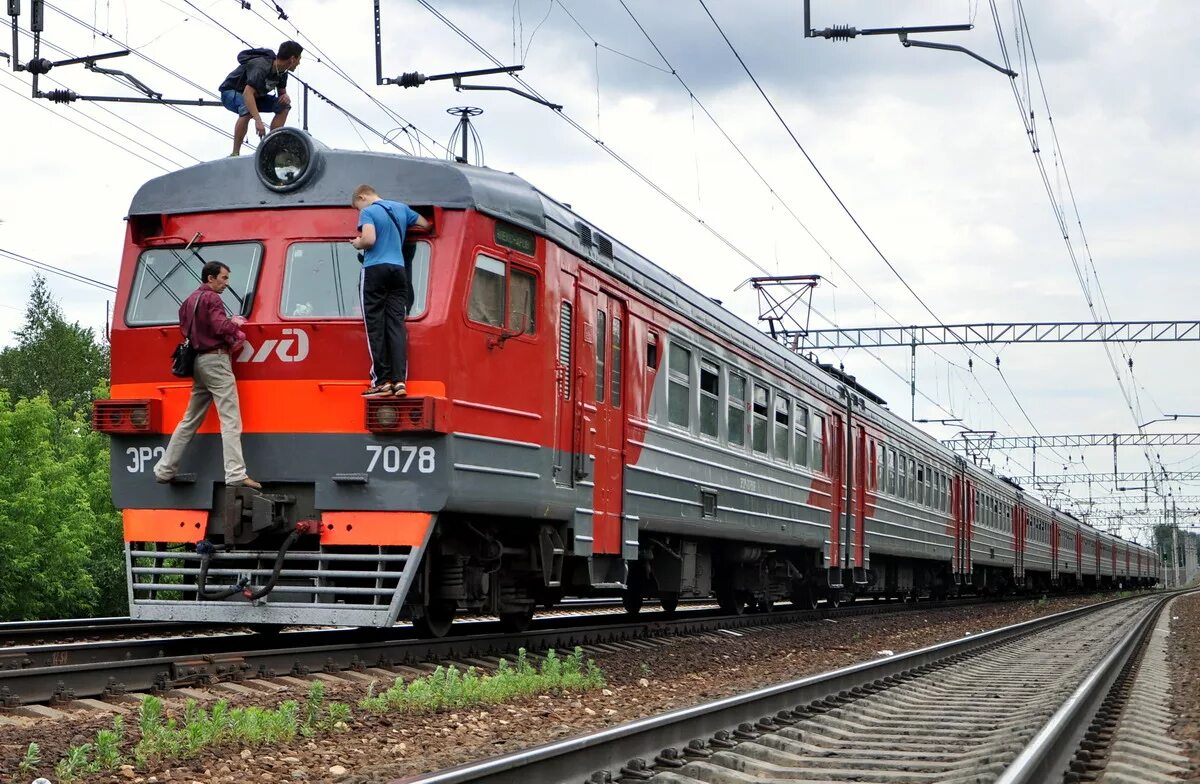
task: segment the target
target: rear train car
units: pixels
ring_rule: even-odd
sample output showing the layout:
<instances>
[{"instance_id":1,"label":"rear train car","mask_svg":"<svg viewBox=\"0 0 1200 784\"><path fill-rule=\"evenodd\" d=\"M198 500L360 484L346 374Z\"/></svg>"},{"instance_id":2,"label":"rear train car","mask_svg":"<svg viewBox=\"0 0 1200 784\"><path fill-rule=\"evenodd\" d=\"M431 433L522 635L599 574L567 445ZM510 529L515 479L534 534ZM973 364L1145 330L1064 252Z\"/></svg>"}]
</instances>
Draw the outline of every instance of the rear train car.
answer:
<instances>
[{"instance_id":1,"label":"rear train car","mask_svg":"<svg viewBox=\"0 0 1200 784\"><path fill-rule=\"evenodd\" d=\"M442 635L460 612L496 613L511 629L527 626L534 610L569 596L620 595L632 613L649 597L672 610L680 597L716 597L730 612L767 608L783 598L806 605L851 594L922 596L1155 582L1156 557L1027 498L1020 488L973 466L897 416L852 377L795 355L514 175L444 161L326 149L299 130L283 129L268 136L253 158L222 159L171 173L144 184L130 206L112 337L112 399L95 404L93 425L112 436L113 496L124 517L132 617L230 623L388 626L407 617L425 634ZM168 356L179 339L178 305L199 283L199 268L214 259L232 268L225 307L248 318L246 346L235 359L247 466L264 491L224 487L216 413L203 423L173 484L156 484L152 470L186 405L191 382L170 376ZM369 362L361 319L351 191L363 181L425 215L433 227L410 237L405 249L416 298L408 319L410 354L408 397L363 400Z\"/></svg>"}]
</instances>

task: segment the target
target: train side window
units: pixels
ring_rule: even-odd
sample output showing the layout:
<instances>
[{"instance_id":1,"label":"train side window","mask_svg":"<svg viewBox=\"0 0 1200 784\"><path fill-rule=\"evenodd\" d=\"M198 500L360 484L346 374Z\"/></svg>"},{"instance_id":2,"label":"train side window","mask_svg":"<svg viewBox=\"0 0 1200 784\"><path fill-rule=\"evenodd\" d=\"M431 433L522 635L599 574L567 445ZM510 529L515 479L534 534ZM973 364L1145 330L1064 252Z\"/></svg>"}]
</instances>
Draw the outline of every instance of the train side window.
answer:
<instances>
[{"instance_id":1,"label":"train side window","mask_svg":"<svg viewBox=\"0 0 1200 784\"><path fill-rule=\"evenodd\" d=\"M536 276L519 268L510 266L508 321L507 325L508 329L520 329L524 334L533 335L536 331Z\"/></svg>"},{"instance_id":2,"label":"train side window","mask_svg":"<svg viewBox=\"0 0 1200 784\"><path fill-rule=\"evenodd\" d=\"M880 463L878 463L878 470L880 473L875 481L875 489L881 492L888 492L888 448L880 443Z\"/></svg>"},{"instance_id":3,"label":"train side window","mask_svg":"<svg viewBox=\"0 0 1200 784\"><path fill-rule=\"evenodd\" d=\"M202 267L208 261L221 261L230 267L230 284L220 296L229 315L250 316L263 250L260 243L228 243L208 245L194 245L189 248L156 248L145 251L139 256L124 321L129 326L143 326L177 324L180 305L200 284Z\"/></svg>"},{"instance_id":4,"label":"train side window","mask_svg":"<svg viewBox=\"0 0 1200 784\"><path fill-rule=\"evenodd\" d=\"M774 412L774 456L778 459L785 461L789 460L789 446L791 442L791 399L777 393L775 397Z\"/></svg>"},{"instance_id":5,"label":"train side window","mask_svg":"<svg viewBox=\"0 0 1200 784\"><path fill-rule=\"evenodd\" d=\"M673 342L669 345L668 413L668 422L686 429L690 424L690 385L691 351Z\"/></svg>"},{"instance_id":6,"label":"train side window","mask_svg":"<svg viewBox=\"0 0 1200 784\"><path fill-rule=\"evenodd\" d=\"M647 338L646 363L648 368L656 369L658 365L658 335L654 332L649 332Z\"/></svg>"},{"instance_id":7,"label":"train side window","mask_svg":"<svg viewBox=\"0 0 1200 784\"><path fill-rule=\"evenodd\" d=\"M948 487L949 483L948 478L945 474L941 474L940 479L941 488L940 492L941 496L941 510L944 512L949 511L948 499L949 501Z\"/></svg>"},{"instance_id":8,"label":"train side window","mask_svg":"<svg viewBox=\"0 0 1200 784\"><path fill-rule=\"evenodd\" d=\"M895 449L889 447L886 452L887 460L887 471L888 475L887 490L889 494L895 496L897 493L897 455Z\"/></svg>"},{"instance_id":9,"label":"train side window","mask_svg":"<svg viewBox=\"0 0 1200 784\"><path fill-rule=\"evenodd\" d=\"M766 455L768 452L768 406L769 394L767 388L758 384L754 384L753 389L752 424L752 451Z\"/></svg>"},{"instance_id":10,"label":"train side window","mask_svg":"<svg viewBox=\"0 0 1200 784\"><path fill-rule=\"evenodd\" d=\"M909 476L910 477L908 498L911 502L916 500L916 462L914 457L908 457Z\"/></svg>"},{"instance_id":11,"label":"train side window","mask_svg":"<svg viewBox=\"0 0 1200 784\"><path fill-rule=\"evenodd\" d=\"M796 464L800 466L808 466L808 421L809 413L806 407L797 402L795 407L794 422L793 421L795 443L794 447Z\"/></svg>"},{"instance_id":12,"label":"train side window","mask_svg":"<svg viewBox=\"0 0 1200 784\"><path fill-rule=\"evenodd\" d=\"M746 381L745 377L731 371L728 376L727 432L729 444L741 447L745 447L746 413Z\"/></svg>"},{"instance_id":13,"label":"train side window","mask_svg":"<svg viewBox=\"0 0 1200 784\"><path fill-rule=\"evenodd\" d=\"M606 383L607 379L606 366L606 342L607 338L606 315L604 311L598 310L596 314L596 333L595 356L596 360L595 375L595 400L600 403L605 400Z\"/></svg>"},{"instance_id":14,"label":"train side window","mask_svg":"<svg viewBox=\"0 0 1200 784\"><path fill-rule=\"evenodd\" d=\"M718 428L720 393L720 368L714 363L705 359L700 359L700 370L699 429L701 434L715 438L718 438Z\"/></svg>"},{"instance_id":15,"label":"train side window","mask_svg":"<svg viewBox=\"0 0 1200 784\"><path fill-rule=\"evenodd\" d=\"M925 502L925 489L926 481L924 465L919 462L916 466L916 502L922 506Z\"/></svg>"},{"instance_id":16,"label":"train side window","mask_svg":"<svg viewBox=\"0 0 1200 784\"><path fill-rule=\"evenodd\" d=\"M898 472L897 497L903 499L907 498L907 459L904 454L898 452L897 456Z\"/></svg>"},{"instance_id":17,"label":"train side window","mask_svg":"<svg viewBox=\"0 0 1200 784\"><path fill-rule=\"evenodd\" d=\"M814 471L825 472L824 437L825 416L814 411L811 430L811 457L810 466Z\"/></svg>"},{"instance_id":18,"label":"train side window","mask_svg":"<svg viewBox=\"0 0 1200 784\"><path fill-rule=\"evenodd\" d=\"M468 318L473 321L495 327L519 330L526 334L535 333L536 301L536 277L532 274L507 264L503 261L482 254L477 256L468 301Z\"/></svg>"},{"instance_id":19,"label":"train side window","mask_svg":"<svg viewBox=\"0 0 1200 784\"><path fill-rule=\"evenodd\" d=\"M468 318L474 321L498 327L502 325L504 310L505 280L505 264L501 261L487 256L479 255L476 261L468 305Z\"/></svg>"}]
</instances>

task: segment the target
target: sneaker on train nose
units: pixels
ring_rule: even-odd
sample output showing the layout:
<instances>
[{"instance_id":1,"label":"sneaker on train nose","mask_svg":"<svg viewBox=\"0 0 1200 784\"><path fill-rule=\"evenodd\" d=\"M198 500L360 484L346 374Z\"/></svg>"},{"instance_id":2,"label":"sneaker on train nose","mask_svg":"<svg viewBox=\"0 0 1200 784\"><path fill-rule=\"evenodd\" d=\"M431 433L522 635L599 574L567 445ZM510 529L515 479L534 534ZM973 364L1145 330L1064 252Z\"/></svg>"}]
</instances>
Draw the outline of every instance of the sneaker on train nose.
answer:
<instances>
[{"instance_id":1,"label":"sneaker on train nose","mask_svg":"<svg viewBox=\"0 0 1200 784\"><path fill-rule=\"evenodd\" d=\"M395 393L393 386L390 382L382 382L382 383L372 386L365 390L362 394L365 397L378 397L389 396Z\"/></svg>"},{"instance_id":2,"label":"sneaker on train nose","mask_svg":"<svg viewBox=\"0 0 1200 784\"><path fill-rule=\"evenodd\" d=\"M231 483L231 486L238 487L243 487L256 490L262 490L262 484L248 477L241 480Z\"/></svg>"},{"instance_id":3,"label":"sneaker on train nose","mask_svg":"<svg viewBox=\"0 0 1200 784\"><path fill-rule=\"evenodd\" d=\"M397 381L392 383L392 391L395 396L406 396L406 386L404 382Z\"/></svg>"}]
</instances>

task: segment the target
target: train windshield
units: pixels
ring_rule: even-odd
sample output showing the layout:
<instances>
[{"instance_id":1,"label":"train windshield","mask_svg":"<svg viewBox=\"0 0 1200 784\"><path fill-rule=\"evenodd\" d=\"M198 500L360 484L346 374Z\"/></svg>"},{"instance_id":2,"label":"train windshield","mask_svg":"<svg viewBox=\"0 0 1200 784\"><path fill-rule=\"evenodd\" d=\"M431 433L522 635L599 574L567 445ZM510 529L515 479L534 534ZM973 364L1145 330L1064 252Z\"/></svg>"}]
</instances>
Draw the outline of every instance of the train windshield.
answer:
<instances>
[{"instance_id":1,"label":"train windshield","mask_svg":"<svg viewBox=\"0 0 1200 784\"><path fill-rule=\"evenodd\" d=\"M362 266L353 247L345 241L335 242L296 242L288 250L279 314L286 319L337 318L362 318L359 289ZM413 291L413 300L408 316L412 319L423 314L426 308L431 247L428 241L405 243L404 253Z\"/></svg>"},{"instance_id":2,"label":"train windshield","mask_svg":"<svg viewBox=\"0 0 1200 784\"><path fill-rule=\"evenodd\" d=\"M228 243L224 244L196 245L186 248L157 248L145 251L139 257L125 319L128 326L143 326L177 324L180 304L201 284L201 270L206 262L219 261L230 268L230 284L221 296L228 314L248 316L251 309L263 251L260 243Z\"/></svg>"}]
</instances>

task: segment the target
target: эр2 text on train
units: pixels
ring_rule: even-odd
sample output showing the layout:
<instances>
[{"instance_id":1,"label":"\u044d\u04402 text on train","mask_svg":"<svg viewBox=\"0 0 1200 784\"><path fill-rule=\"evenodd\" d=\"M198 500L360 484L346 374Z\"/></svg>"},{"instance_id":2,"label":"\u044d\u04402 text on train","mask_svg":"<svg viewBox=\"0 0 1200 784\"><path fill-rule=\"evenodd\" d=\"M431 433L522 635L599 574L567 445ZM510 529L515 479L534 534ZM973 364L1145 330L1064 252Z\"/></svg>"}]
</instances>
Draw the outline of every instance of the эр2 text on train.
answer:
<instances>
[{"instance_id":1,"label":"\u044d\u04402 text on train","mask_svg":"<svg viewBox=\"0 0 1200 784\"><path fill-rule=\"evenodd\" d=\"M123 512L132 617L259 625L388 625L410 617L424 634L443 635L460 612L492 612L516 630L563 597L620 595L632 613L651 596L672 611L680 598L714 596L726 610L766 609L784 598L804 605L859 594L942 597L954 593L1153 585L1160 569L1152 552L1035 501L1014 484L974 467L895 415L853 378L792 353L515 175L441 160L327 149L297 129L270 133L255 156L203 163L148 181L130 205L112 336L112 399L95 403L94 426L112 436L113 501ZM198 284L201 265L216 259L232 268L231 284L222 296L230 313L247 316L247 344L235 359L247 461L264 490L224 487L215 412L196 436L175 483L157 484L151 472L188 400L190 382L171 376L168 358L178 339L178 305ZM411 363L406 398L363 399L369 363L358 299L359 262L347 241L356 222L349 195L363 181L410 205L433 224L405 247L415 295L408 323Z\"/></svg>"}]
</instances>

